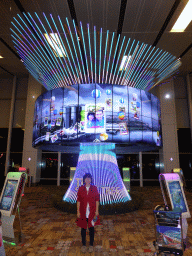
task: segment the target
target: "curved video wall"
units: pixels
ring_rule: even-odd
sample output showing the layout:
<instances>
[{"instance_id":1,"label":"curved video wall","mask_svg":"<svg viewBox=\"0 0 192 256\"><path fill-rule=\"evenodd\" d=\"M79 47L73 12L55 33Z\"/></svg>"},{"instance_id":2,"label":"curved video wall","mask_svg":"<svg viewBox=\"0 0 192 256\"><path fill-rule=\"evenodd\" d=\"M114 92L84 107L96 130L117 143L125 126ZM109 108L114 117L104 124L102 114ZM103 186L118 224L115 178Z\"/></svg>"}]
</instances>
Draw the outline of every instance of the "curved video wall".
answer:
<instances>
[{"instance_id":1,"label":"curved video wall","mask_svg":"<svg viewBox=\"0 0 192 256\"><path fill-rule=\"evenodd\" d=\"M72 87L55 89L44 93L36 100L33 127L33 146L59 145L61 146L76 145L82 142L111 142L119 144L139 145L139 143L152 145L157 147L161 146L160 104L158 98L148 92L130 87L125 86L102 84L80 84Z\"/></svg>"}]
</instances>

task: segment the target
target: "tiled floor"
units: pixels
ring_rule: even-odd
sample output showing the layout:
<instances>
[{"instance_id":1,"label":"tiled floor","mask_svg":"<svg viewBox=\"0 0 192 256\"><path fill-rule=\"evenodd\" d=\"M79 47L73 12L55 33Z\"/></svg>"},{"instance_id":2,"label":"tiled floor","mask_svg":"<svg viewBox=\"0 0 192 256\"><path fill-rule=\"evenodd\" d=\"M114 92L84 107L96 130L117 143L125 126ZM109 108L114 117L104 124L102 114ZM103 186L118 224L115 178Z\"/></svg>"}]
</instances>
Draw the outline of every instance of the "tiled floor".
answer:
<instances>
[{"instance_id":1,"label":"tiled floor","mask_svg":"<svg viewBox=\"0 0 192 256\"><path fill-rule=\"evenodd\" d=\"M61 212L53 207L51 203L51 194L58 188L53 186L47 187L40 186L25 189L25 193L20 208L23 233L25 238L23 243L13 247L9 244L4 244L7 256L14 256L21 255L26 256L49 255L60 256L69 255L82 255L80 252L81 242L80 229L75 225L76 215ZM146 187L139 191L144 194L144 205L137 211L121 215L105 216L101 216L101 221L102 225L95 228L95 251L91 254L87 253L83 255L93 255L97 256L106 255L122 256L131 255L154 255L155 250L152 243L155 239L155 231L153 211L154 207L159 204L163 204L163 200L159 187ZM184 256L192 255L192 231L191 220L188 218L188 226L189 224L188 235L189 241ZM192 193L188 192L186 194L190 210L192 213ZM87 245L89 241L89 236L87 233ZM138 190L135 186L132 190Z\"/></svg>"}]
</instances>

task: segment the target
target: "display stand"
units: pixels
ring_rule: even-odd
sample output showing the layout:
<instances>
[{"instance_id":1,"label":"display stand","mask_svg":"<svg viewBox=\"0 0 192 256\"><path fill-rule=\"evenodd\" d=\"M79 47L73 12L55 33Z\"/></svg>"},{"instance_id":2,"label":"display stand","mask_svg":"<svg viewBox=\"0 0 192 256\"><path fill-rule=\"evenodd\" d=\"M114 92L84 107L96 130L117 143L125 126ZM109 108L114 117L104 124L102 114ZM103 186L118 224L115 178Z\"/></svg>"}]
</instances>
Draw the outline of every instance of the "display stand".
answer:
<instances>
[{"instance_id":1,"label":"display stand","mask_svg":"<svg viewBox=\"0 0 192 256\"><path fill-rule=\"evenodd\" d=\"M183 232L183 239L185 240L187 236L187 232L188 228L187 219L191 217L186 199L183 187L184 181L184 177L183 180L180 174L176 173L168 173L164 174L160 174L159 176L159 180L165 205L167 206L167 205L171 206L172 210L172 211L176 211L181 212L182 216L183 229L182 234Z\"/></svg>"},{"instance_id":2,"label":"display stand","mask_svg":"<svg viewBox=\"0 0 192 256\"><path fill-rule=\"evenodd\" d=\"M17 244L21 242L23 237L22 234L22 229L21 225L19 207L24 189L25 184L27 176L26 173L18 172L10 172L7 176L5 182L1 195L0 202L0 210L2 214L2 224L3 236L3 240L7 242L11 242Z\"/></svg>"},{"instance_id":3,"label":"display stand","mask_svg":"<svg viewBox=\"0 0 192 256\"><path fill-rule=\"evenodd\" d=\"M182 212L182 216L186 218L190 218L191 217L187 203L185 195L183 188L183 184L180 177L177 173L167 173L165 174L160 174L159 176L159 180L165 205L167 205L171 206L172 210L177 210L181 212Z\"/></svg>"}]
</instances>

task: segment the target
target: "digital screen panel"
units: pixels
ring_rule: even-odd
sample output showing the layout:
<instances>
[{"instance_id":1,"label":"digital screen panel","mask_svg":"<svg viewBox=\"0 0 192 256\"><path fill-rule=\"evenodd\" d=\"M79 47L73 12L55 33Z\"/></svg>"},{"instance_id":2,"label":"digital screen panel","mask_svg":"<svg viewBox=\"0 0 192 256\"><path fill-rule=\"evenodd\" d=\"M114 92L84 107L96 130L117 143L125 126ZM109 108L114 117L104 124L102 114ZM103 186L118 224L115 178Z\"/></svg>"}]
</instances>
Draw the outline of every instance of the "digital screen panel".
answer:
<instances>
[{"instance_id":1,"label":"digital screen panel","mask_svg":"<svg viewBox=\"0 0 192 256\"><path fill-rule=\"evenodd\" d=\"M15 189L16 191L18 181L16 180L7 180L7 182L5 188L0 204L0 208L1 210L10 211L11 206L15 193Z\"/></svg>"},{"instance_id":2,"label":"digital screen panel","mask_svg":"<svg viewBox=\"0 0 192 256\"><path fill-rule=\"evenodd\" d=\"M168 187L170 192L171 198L173 205L173 209L179 209L182 213L187 212L187 208L181 187L179 181L169 181L168 183Z\"/></svg>"},{"instance_id":3,"label":"digital screen panel","mask_svg":"<svg viewBox=\"0 0 192 256\"><path fill-rule=\"evenodd\" d=\"M125 144L146 143L155 146L161 146L160 108L158 99L153 95L148 92L134 88L125 86L102 84L80 84L72 87L55 89L51 91L46 92L36 100L35 108L33 132L33 147L47 144L52 145L76 145L81 142L94 142L95 140L103 142L111 142L121 144Z\"/></svg>"}]
</instances>

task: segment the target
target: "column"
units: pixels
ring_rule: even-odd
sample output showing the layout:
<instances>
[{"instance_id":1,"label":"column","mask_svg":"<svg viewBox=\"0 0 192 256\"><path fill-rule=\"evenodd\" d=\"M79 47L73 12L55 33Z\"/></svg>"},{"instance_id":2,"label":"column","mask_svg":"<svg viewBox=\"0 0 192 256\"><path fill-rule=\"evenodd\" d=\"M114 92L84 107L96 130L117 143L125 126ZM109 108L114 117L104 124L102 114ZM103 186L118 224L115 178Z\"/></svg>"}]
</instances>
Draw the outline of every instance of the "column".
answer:
<instances>
[{"instance_id":1,"label":"column","mask_svg":"<svg viewBox=\"0 0 192 256\"><path fill-rule=\"evenodd\" d=\"M140 187L143 187L143 178L142 165L142 152L139 152L139 164L140 178Z\"/></svg>"},{"instance_id":2,"label":"column","mask_svg":"<svg viewBox=\"0 0 192 256\"><path fill-rule=\"evenodd\" d=\"M189 119L190 123L191 139L191 144L192 142L192 78L190 82L190 80L189 73L187 76L187 87L188 101L189 117L190 121Z\"/></svg>"},{"instance_id":3,"label":"column","mask_svg":"<svg viewBox=\"0 0 192 256\"><path fill-rule=\"evenodd\" d=\"M61 152L58 152L58 164L57 177L57 186L60 186L60 175L61 161Z\"/></svg>"},{"instance_id":4,"label":"column","mask_svg":"<svg viewBox=\"0 0 192 256\"><path fill-rule=\"evenodd\" d=\"M33 177L31 182L35 183L40 181L41 165L41 150L33 148L32 146L33 128L33 121L35 102L38 96L41 95L42 91L42 85L35 80L30 74L29 76L28 85L27 100L26 107L25 126L24 143L23 147L23 151L22 166L28 168L29 168L29 175Z\"/></svg>"},{"instance_id":5,"label":"column","mask_svg":"<svg viewBox=\"0 0 192 256\"><path fill-rule=\"evenodd\" d=\"M7 175L10 165L10 158L11 142L12 132L13 124L14 112L15 102L16 86L17 82L17 78L18 77L14 76L13 81L13 85L11 99L11 103L9 119L9 126L7 142L6 158L5 163L5 176Z\"/></svg>"},{"instance_id":6,"label":"column","mask_svg":"<svg viewBox=\"0 0 192 256\"><path fill-rule=\"evenodd\" d=\"M159 89L160 93L161 111L162 136L163 140L163 152L164 168L164 173L171 172L173 168L180 168L179 159L178 143L177 132L176 111L175 103L174 86L173 80L163 85L160 85Z\"/></svg>"},{"instance_id":7,"label":"column","mask_svg":"<svg viewBox=\"0 0 192 256\"><path fill-rule=\"evenodd\" d=\"M8 133L7 146L6 155L5 172L5 176L7 175L10 165L10 152L11 144L12 130L14 114L15 99L16 91L16 83L17 79L16 76L14 76L13 81L12 93L11 102L10 112L9 121L9 126Z\"/></svg>"}]
</instances>

